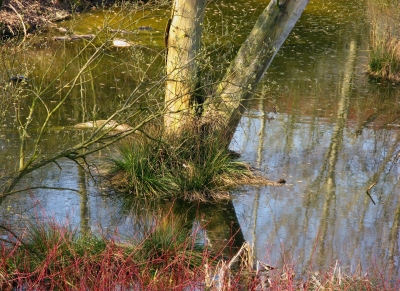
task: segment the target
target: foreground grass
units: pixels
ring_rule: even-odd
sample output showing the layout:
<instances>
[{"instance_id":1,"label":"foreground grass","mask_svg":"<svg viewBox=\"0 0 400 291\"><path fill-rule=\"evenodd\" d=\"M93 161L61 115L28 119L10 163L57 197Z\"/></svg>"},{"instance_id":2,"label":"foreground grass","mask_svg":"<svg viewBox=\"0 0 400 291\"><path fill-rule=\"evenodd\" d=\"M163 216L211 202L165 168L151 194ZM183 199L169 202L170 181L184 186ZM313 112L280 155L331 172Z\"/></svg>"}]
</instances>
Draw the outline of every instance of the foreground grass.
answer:
<instances>
[{"instance_id":1,"label":"foreground grass","mask_svg":"<svg viewBox=\"0 0 400 291\"><path fill-rule=\"evenodd\" d=\"M222 134L218 133L212 133L205 135L200 131L189 130L177 136L167 136L160 134L160 138L154 139L144 136L125 141L119 148L119 157L113 159L114 168L112 172L114 184L124 191L134 196L163 197L167 196L195 200L216 200L229 198L226 191L232 187L242 184L259 183L267 184L271 182L254 174L247 165L238 161L234 154L228 150Z\"/></svg>"},{"instance_id":2,"label":"foreground grass","mask_svg":"<svg viewBox=\"0 0 400 291\"><path fill-rule=\"evenodd\" d=\"M9 237L0 241L0 290L13 290L22 288L26 290L169 290L173 289L180 290L180 286L187 286L187 282L196 282L193 272L202 265L204 252L202 248L195 243L195 239L183 225L175 224L169 227L161 223L155 223L153 228L144 234L144 238L134 240L128 243L120 243L90 234L80 235L76 232L55 223L50 224L30 225L24 234L16 235L13 231L8 231Z\"/></svg>"},{"instance_id":3,"label":"foreground grass","mask_svg":"<svg viewBox=\"0 0 400 291\"><path fill-rule=\"evenodd\" d=\"M196 232L190 232L181 224L170 225L159 223L141 239L133 243L120 243L91 235L79 235L75 232L54 223L29 227L22 236L9 231L9 237L0 241L0 290L198 290L369 290L398 290L399 285L390 285L377 275L373 278L366 275L345 274L336 264L331 271L322 275L312 270L305 279L295 278L293 267L285 266L271 270L269 266L254 260L252 250L247 242L232 258L222 260L218 254L213 254L209 249L196 245Z\"/></svg>"}]
</instances>

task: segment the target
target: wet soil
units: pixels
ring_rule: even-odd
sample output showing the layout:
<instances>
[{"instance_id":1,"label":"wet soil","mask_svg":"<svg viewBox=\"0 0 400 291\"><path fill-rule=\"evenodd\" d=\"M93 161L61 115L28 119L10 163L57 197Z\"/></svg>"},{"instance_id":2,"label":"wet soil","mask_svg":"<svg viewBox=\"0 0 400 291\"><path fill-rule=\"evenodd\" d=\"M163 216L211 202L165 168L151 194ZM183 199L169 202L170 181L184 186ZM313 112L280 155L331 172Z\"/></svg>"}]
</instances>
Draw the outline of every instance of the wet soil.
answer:
<instances>
[{"instance_id":1,"label":"wet soil","mask_svg":"<svg viewBox=\"0 0 400 291\"><path fill-rule=\"evenodd\" d=\"M5 0L0 11L0 36L5 37L14 37L19 35L23 35L27 33L31 33L39 28L43 28L55 21L65 19L70 13L70 9L68 5L59 1L53 0Z\"/></svg>"},{"instance_id":2,"label":"wet soil","mask_svg":"<svg viewBox=\"0 0 400 291\"><path fill-rule=\"evenodd\" d=\"M40 29L45 29L55 22L67 19L71 16L72 8L71 1L63 0L0 0L0 38L9 37L14 37L34 32ZM90 9L92 9L101 4L101 5L110 4L116 1L95 1L80 1L81 5L79 7L75 6L74 8L74 12L81 12Z\"/></svg>"}]
</instances>

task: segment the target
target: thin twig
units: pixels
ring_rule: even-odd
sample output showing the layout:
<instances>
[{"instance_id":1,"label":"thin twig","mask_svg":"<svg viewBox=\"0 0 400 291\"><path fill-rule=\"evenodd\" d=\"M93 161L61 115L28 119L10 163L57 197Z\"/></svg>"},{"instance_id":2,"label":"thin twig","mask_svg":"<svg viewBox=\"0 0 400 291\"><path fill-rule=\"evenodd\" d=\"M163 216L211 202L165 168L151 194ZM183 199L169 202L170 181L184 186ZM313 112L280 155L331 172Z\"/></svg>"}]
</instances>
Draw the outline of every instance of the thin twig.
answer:
<instances>
[{"instance_id":1,"label":"thin twig","mask_svg":"<svg viewBox=\"0 0 400 291\"><path fill-rule=\"evenodd\" d=\"M375 206L376 204L369 192L377 183L378 182L374 182L374 183L370 185L368 189L366 191L367 194Z\"/></svg>"},{"instance_id":2,"label":"thin twig","mask_svg":"<svg viewBox=\"0 0 400 291\"><path fill-rule=\"evenodd\" d=\"M24 37L21 43L21 44L24 43L25 39L26 39L27 33L26 27L22 17L14 7L10 4L8 6L16 13L20 20L24 31Z\"/></svg>"},{"instance_id":3,"label":"thin twig","mask_svg":"<svg viewBox=\"0 0 400 291\"><path fill-rule=\"evenodd\" d=\"M71 191L78 192L79 194L79 190L71 188L56 187L40 186L33 186L35 187L31 187L22 189L9 192L4 194L0 194L0 198L1 198L17 193L31 190L36 189L46 189L62 191Z\"/></svg>"},{"instance_id":4,"label":"thin twig","mask_svg":"<svg viewBox=\"0 0 400 291\"><path fill-rule=\"evenodd\" d=\"M0 229L1 229L7 232L13 236L19 243L29 251L34 254L40 259L43 259L44 257L43 255L39 253L30 246L23 241L22 240L18 235L9 228L3 225L0 225ZM9 240L2 239L2 241L13 244L15 245L16 244L11 241L7 241Z\"/></svg>"}]
</instances>

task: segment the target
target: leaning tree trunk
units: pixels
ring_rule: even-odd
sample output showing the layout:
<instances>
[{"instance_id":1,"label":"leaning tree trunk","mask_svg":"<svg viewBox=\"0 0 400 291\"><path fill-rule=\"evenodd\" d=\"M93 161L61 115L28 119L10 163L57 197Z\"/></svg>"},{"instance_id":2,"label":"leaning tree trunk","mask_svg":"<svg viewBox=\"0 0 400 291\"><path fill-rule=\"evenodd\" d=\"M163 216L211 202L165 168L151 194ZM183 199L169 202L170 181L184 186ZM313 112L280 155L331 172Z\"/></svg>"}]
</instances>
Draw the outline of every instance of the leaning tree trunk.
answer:
<instances>
[{"instance_id":1,"label":"leaning tree trunk","mask_svg":"<svg viewBox=\"0 0 400 291\"><path fill-rule=\"evenodd\" d=\"M232 137L246 103L251 96L258 83L302 13L309 0L272 0L260 16L249 36L240 49L236 57L230 66L221 82L215 90L215 94L206 101L203 112L203 122L207 123L213 120L218 120L222 128L228 135L228 140ZM174 0L173 12L170 24L166 30L167 61L166 112L164 119L164 124L168 132L179 132L183 125L193 120L194 114L194 94L197 85L198 67L196 61L200 48L201 33L205 7L207 0Z\"/></svg>"},{"instance_id":2,"label":"leaning tree trunk","mask_svg":"<svg viewBox=\"0 0 400 291\"><path fill-rule=\"evenodd\" d=\"M191 120L194 115L193 108L193 99L197 84L198 68L196 59L200 49L202 26L204 16L204 12L207 0L174 0L173 6L172 17L166 29L166 49L167 55L166 66L167 76L165 101L167 113L164 117L164 123L165 127L168 132L179 132L181 125Z\"/></svg>"},{"instance_id":3,"label":"leaning tree trunk","mask_svg":"<svg viewBox=\"0 0 400 291\"><path fill-rule=\"evenodd\" d=\"M253 91L275 56L277 52L287 37L304 10L309 0L272 0L260 16L246 41L242 45L236 57L230 66L221 82L216 89L215 95L207 101L205 113L205 121L212 119L218 119L223 127L225 132L228 132L228 136L232 137L248 99L252 96Z\"/></svg>"}]
</instances>

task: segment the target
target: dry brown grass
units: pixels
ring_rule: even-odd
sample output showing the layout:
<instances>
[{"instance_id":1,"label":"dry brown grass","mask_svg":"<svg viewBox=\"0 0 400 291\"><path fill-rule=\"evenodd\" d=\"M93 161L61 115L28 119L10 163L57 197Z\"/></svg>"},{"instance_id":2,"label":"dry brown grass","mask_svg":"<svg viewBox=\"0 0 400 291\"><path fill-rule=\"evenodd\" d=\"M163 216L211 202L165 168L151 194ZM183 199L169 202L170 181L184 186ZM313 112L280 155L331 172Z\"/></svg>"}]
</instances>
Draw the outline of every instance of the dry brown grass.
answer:
<instances>
[{"instance_id":1,"label":"dry brown grass","mask_svg":"<svg viewBox=\"0 0 400 291\"><path fill-rule=\"evenodd\" d=\"M37 0L5 0L2 9L0 9L0 36L6 35L15 37L16 36L22 35L27 32L31 33L39 28L44 27L50 24L54 21L69 16L67 1Z\"/></svg>"},{"instance_id":2,"label":"dry brown grass","mask_svg":"<svg viewBox=\"0 0 400 291\"><path fill-rule=\"evenodd\" d=\"M385 2L385 4L370 0L368 4L371 21L370 55L370 60L368 74L372 77L382 81L387 81L393 83L400 83L400 21L399 17L400 13L400 5L394 1Z\"/></svg>"}]
</instances>

